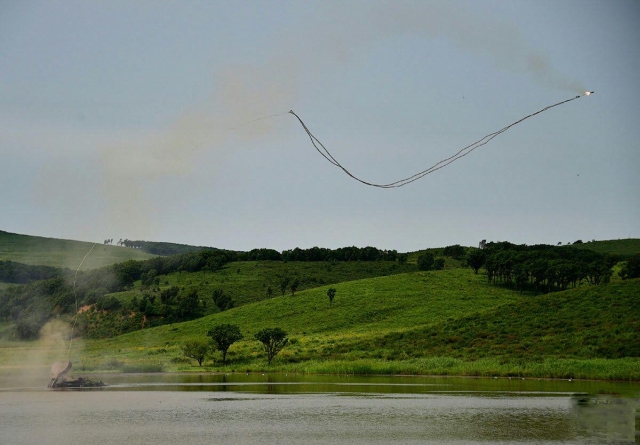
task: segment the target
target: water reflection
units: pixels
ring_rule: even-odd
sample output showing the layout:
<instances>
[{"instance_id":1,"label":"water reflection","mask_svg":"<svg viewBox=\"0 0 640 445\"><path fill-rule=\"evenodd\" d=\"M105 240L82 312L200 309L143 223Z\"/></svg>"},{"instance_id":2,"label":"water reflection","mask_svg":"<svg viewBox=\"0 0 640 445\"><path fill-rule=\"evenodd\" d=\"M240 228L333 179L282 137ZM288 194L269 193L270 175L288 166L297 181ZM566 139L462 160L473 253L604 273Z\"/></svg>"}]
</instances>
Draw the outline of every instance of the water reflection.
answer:
<instances>
[{"instance_id":1,"label":"water reflection","mask_svg":"<svg viewBox=\"0 0 640 445\"><path fill-rule=\"evenodd\" d=\"M534 444L633 443L639 384L629 383L422 377L368 377L238 374L115 374L90 376L109 382L112 386L96 391L48 391L42 388L0 390L0 443L25 444L37 443L66 444L145 443L203 444L208 443L279 444L386 444L390 443L481 444Z\"/></svg>"}]
</instances>

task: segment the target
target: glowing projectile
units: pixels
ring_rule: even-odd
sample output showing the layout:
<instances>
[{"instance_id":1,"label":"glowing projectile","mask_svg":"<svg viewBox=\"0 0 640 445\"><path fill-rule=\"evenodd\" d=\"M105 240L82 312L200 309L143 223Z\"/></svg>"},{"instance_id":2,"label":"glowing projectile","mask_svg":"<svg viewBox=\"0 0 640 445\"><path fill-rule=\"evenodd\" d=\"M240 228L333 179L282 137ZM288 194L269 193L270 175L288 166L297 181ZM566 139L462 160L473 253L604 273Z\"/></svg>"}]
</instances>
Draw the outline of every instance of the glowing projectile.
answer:
<instances>
[{"instance_id":1,"label":"glowing projectile","mask_svg":"<svg viewBox=\"0 0 640 445\"><path fill-rule=\"evenodd\" d=\"M594 91L587 91L583 94L587 96L588 96L594 93Z\"/></svg>"}]
</instances>

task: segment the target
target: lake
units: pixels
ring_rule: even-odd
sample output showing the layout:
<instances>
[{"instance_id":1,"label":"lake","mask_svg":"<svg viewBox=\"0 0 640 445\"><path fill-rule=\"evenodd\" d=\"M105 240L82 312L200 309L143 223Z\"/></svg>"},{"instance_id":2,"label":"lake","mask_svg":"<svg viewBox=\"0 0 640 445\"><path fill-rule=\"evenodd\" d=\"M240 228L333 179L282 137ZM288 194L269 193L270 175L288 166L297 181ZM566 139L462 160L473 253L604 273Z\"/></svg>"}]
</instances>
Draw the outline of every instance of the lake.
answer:
<instances>
[{"instance_id":1,"label":"lake","mask_svg":"<svg viewBox=\"0 0 640 445\"><path fill-rule=\"evenodd\" d=\"M270 444L543 444L634 443L638 420L640 383L618 383L608 382L435 377L340 376L213 374L118 374L90 375L91 379L102 379L111 386L99 389L75 390L48 390L44 381L15 386L16 379L6 375L0 377L0 444L209 444L213 443Z\"/></svg>"}]
</instances>

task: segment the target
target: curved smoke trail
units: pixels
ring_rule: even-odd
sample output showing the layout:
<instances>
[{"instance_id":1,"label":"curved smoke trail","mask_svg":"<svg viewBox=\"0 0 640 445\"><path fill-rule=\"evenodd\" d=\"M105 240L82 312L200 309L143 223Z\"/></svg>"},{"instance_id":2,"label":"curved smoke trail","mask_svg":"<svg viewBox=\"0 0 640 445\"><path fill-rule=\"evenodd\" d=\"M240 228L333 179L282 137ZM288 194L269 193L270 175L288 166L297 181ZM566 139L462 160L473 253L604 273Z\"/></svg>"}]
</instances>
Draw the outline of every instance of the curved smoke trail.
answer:
<instances>
[{"instance_id":1,"label":"curved smoke trail","mask_svg":"<svg viewBox=\"0 0 640 445\"><path fill-rule=\"evenodd\" d=\"M413 182L448 165L457 160L469 154L476 149L488 143L493 139L516 125L532 117L542 113L550 109L580 98L583 96L579 95L574 97L548 106L542 109L528 115L508 125L499 130L489 134L461 149L453 155L440 161L428 168L408 177L386 184L379 184L366 181L356 176L340 163L316 137L312 133L307 126L297 114L292 109L288 112L296 117L309 137L311 142L314 147L328 162L344 171L348 176L361 183L369 186L381 188L398 188ZM587 95L592 93L590 92L584 94Z\"/></svg>"}]
</instances>

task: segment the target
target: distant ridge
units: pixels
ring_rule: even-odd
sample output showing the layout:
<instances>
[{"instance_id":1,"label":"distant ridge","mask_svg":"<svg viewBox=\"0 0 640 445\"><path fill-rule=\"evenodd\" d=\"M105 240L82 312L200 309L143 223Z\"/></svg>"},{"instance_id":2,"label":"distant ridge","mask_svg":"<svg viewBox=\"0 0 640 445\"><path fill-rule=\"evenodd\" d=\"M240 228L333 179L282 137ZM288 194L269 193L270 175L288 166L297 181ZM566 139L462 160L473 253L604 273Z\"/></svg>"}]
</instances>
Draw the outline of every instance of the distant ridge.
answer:
<instances>
[{"instance_id":1,"label":"distant ridge","mask_svg":"<svg viewBox=\"0 0 640 445\"><path fill-rule=\"evenodd\" d=\"M0 230L0 260L8 260L30 265L37 265L75 269L79 266L82 260L92 247L94 243L88 242L18 234L8 232ZM100 241L82 264L81 270L85 270L97 268L128 260L143 260L156 256L140 250L108 245L103 245Z\"/></svg>"},{"instance_id":2,"label":"distant ridge","mask_svg":"<svg viewBox=\"0 0 640 445\"><path fill-rule=\"evenodd\" d=\"M640 254L640 239L636 238L630 238L626 239L610 240L580 242L575 242L567 246L582 249L591 250L603 254L613 254L625 256L630 256Z\"/></svg>"},{"instance_id":3,"label":"distant ridge","mask_svg":"<svg viewBox=\"0 0 640 445\"><path fill-rule=\"evenodd\" d=\"M165 256L173 255L205 250L222 250L213 247L203 246L196 246L184 244L165 242L159 242L138 240L132 241L127 239L123 241L123 245L127 247L133 247L154 255Z\"/></svg>"}]
</instances>

